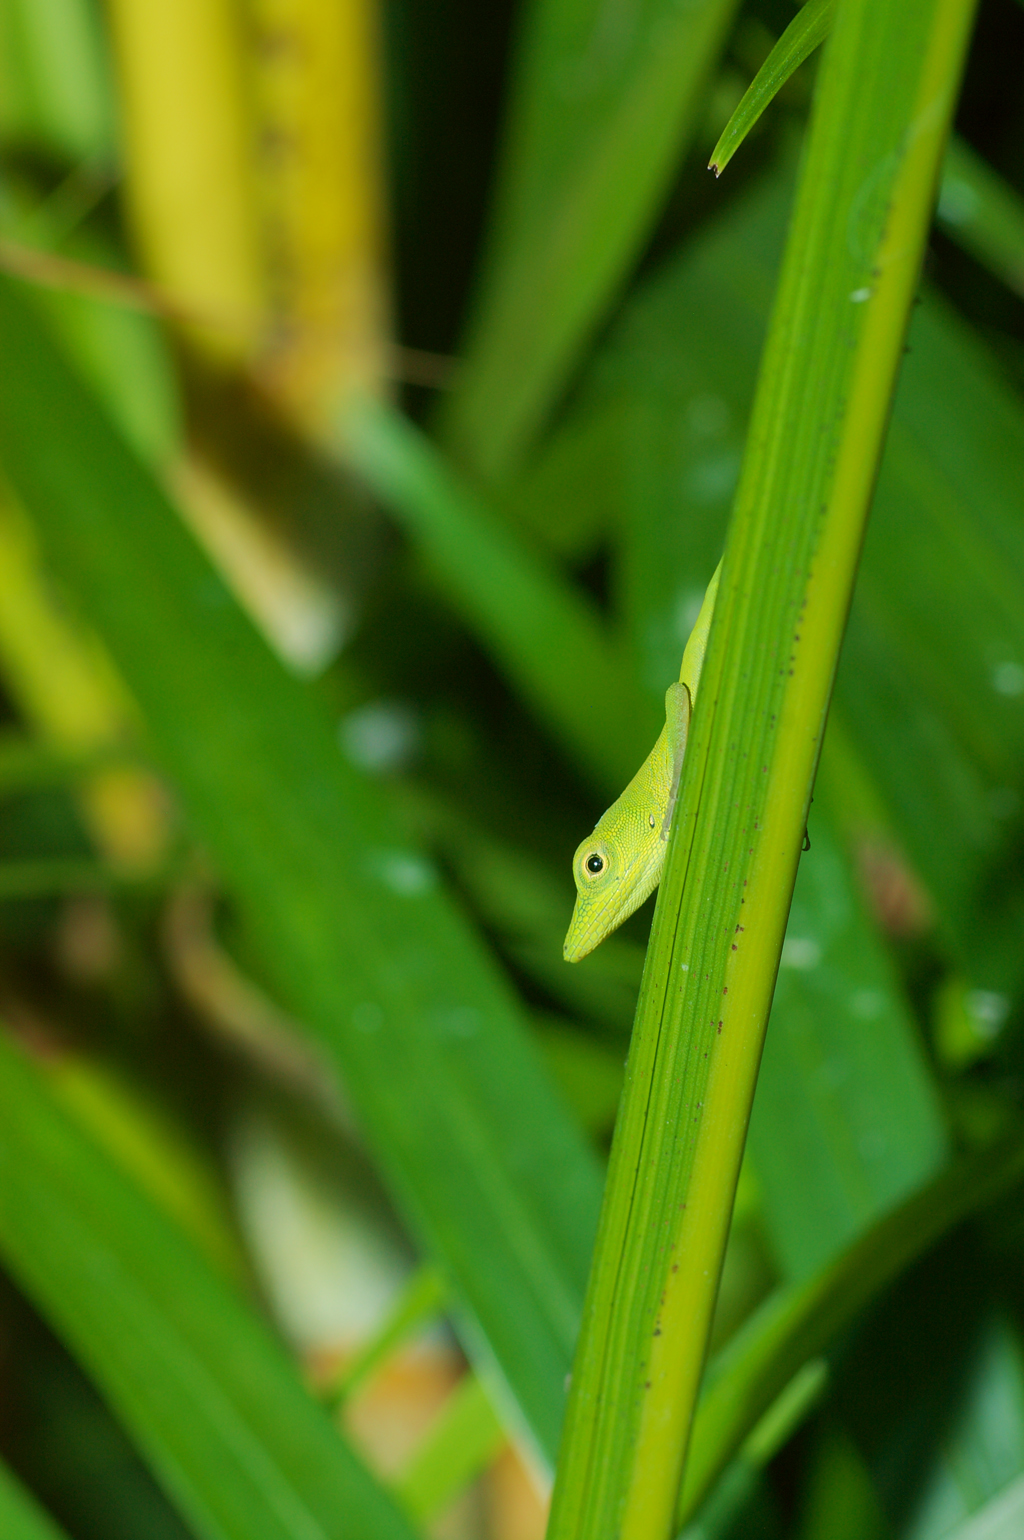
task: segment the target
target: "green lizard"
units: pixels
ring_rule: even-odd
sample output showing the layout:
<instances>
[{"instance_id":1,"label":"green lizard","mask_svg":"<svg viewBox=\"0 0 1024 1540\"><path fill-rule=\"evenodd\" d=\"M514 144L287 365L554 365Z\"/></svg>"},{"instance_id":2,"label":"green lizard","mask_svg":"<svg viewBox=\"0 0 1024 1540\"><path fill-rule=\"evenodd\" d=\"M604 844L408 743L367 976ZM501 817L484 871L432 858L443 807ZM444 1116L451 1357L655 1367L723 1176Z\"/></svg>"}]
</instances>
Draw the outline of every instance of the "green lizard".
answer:
<instances>
[{"instance_id":1,"label":"green lizard","mask_svg":"<svg viewBox=\"0 0 1024 1540\"><path fill-rule=\"evenodd\" d=\"M659 883L683 763L692 706L698 688L719 581L720 564L711 578L695 625L683 654L679 680L666 691L666 721L652 752L621 795L603 815L591 835L578 846L572 865L578 896L562 954L568 962L578 962L637 909Z\"/></svg>"}]
</instances>

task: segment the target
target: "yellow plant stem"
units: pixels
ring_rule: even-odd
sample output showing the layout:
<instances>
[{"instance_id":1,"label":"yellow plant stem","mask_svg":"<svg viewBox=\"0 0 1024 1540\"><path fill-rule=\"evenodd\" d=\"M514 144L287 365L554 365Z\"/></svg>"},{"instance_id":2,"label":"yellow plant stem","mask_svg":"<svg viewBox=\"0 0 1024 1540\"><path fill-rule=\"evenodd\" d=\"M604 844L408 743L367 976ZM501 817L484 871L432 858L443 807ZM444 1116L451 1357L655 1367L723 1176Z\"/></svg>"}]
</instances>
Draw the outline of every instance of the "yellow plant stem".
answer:
<instances>
[{"instance_id":1,"label":"yellow plant stem","mask_svg":"<svg viewBox=\"0 0 1024 1540\"><path fill-rule=\"evenodd\" d=\"M300 436L330 445L336 433L339 408L352 394L381 395L390 362L383 173L380 46L376 0L179 0L163 7L144 0L110 0L118 63L130 207L143 265L155 288L133 297L155 299L218 375L245 370ZM222 416L196 393L192 420L204 429L203 451L165 468L197 534L280 653L300 671L315 672L333 655L348 625L349 601L342 578L316 575L268 492L218 472Z\"/></svg>"},{"instance_id":2,"label":"yellow plant stem","mask_svg":"<svg viewBox=\"0 0 1024 1540\"><path fill-rule=\"evenodd\" d=\"M231 0L174 0L174 4L153 4L146 0L111 0L108 7L117 60L129 208L146 271L177 306L206 323L189 329L194 340L223 362L241 362L252 353L260 334L264 302L250 146L251 121L247 111L239 19Z\"/></svg>"},{"instance_id":3,"label":"yellow plant stem","mask_svg":"<svg viewBox=\"0 0 1024 1540\"><path fill-rule=\"evenodd\" d=\"M796 207L760 381L644 976L559 1462L550 1532L552 1540L658 1540L671 1534L755 1084L842 633L973 8L970 0L844 0L825 58Z\"/></svg>"},{"instance_id":4,"label":"yellow plant stem","mask_svg":"<svg viewBox=\"0 0 1024 1540\"><path fill-rule=\"evenodd\" d=\"M219 362L255 367L265 388L303 430L329 437L337 404L352 390L379 392L386 373L389 305L385 255L380 46L375 0L248 0L242 17L230 0L181 0L159 7L140 0L111 0L110 12L118 56L130 208L147 273L180 311L196 317L188 335Z\"/></svg>"},{"instance_id":5,"label":"yellow plant stem","mask_svg":"<svg viewBox=\"0 0 1024 1540\"><path fill-rule=\"evenodd\" d=\"M265 385L304 429L319 438L331 438L337 408L353 390L379 395L388 369L389 289L386 259L379 20L375 0L249 0L255 41L252 72L259 129L257 167L273 325L258 369Z\"/></svg>"}]
</instances>

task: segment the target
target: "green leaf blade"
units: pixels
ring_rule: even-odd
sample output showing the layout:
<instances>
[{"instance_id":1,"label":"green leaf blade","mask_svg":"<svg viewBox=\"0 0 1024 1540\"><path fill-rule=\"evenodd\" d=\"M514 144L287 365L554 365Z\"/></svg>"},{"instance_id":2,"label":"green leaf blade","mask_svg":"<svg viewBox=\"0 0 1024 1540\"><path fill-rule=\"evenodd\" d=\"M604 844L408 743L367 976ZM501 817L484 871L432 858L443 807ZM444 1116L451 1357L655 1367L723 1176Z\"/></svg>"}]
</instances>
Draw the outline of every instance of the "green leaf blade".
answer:
<instances>
[{"instance_id":1,"label":"green leaf blade","mask_svg":"<svg viewBox=\"0 0 1024 1540\"><path fill-rule=\"evenodd\" d=\"M796 1281L815 1272L896 1204L937 1174L948 1158L949 1147L935 1089L890 964L859 905L849 871L824 817L812 817L812 843L798 874L750 1126L748 1146L762 1195L763 1213L776 1258L787 1278Z\"/></svg>"},{"instance_id":2,"label":"green leaf blade","mask_svg":"<svg viewBox=\"0 0 1024 1540\"><path fill-rule=\"evenodd\" d=\"M21 1485L4 1463L0 1461L0 1533L8 1540L64 1540L64 1533L49 1515Z\"/></svg>"},{"instance_id":3,"label":"green leaf blade","mask_svg":"<svg viewBox=\"0 0 1024 1540\"><path fill-rule=\"evenodd\" d=\"M0 1247L15 1276L101 1386L169 1494L200 1534L212 1540L308 1540L354 1534L369 1540L407 1540L410 1532L398 1511L356 1460L304 1389L280 1348L175 1229L57 1107L39 1075L10 1043L0 1040Z\"/></svg>"},{"instance_id":4,"label":"green leaf blade","mask_svg":"<svg viewBox=\"0 0 1024 1540\"><path fill-rule=\"evenodd\" d=\"M562 1413L564 1379L575 1335L600 1186L596 1163L562 1106L526 1034L511 991L444 893L434 866L400 834L383 794L344 762L330 728L305 690L273 659L141 465L131 456L9 283L0 283L0 333L10 366L0 382L0 444L6 469L40 526L49 555L103 634L142 710L158 757L181 790L193 822L243 909L280 992L336 1061L405 1218L446 1270L472 1348L492 1374L499 1369L540 1447L553 1459Z\"/></svg>"},{"instance_id":5,"label":"green leaf blade","mask_svg":"<svg viewBox=\"0 0 1024 1540\"><path fill-rule=\"evenodd\" d=\"M953 135L948 148L936 213L937 220L950 238L971 254L1019 295L1024 295L1024 200L963 138Z\"/></svg>"},{"instance_id":6,"label":"green leaf blade","mask_svg":"<svg viewBox=\"0 0 1024 1540\"><path fill-rule=\"evenodd\" d=\"M796 70L826 38L834 22L837 0L806 0L805 4L774 46L730 118L711 155L708 167L719 176L768 106Z\"/></svg>"},{"instance_id":7,"label":"green leaf blade","mask_svg":"<svg viewBox=\"0 0 1024 1540\"><path fill-rule=\"evenodd\" d=\"M706 0L682 8L666 0L646 0L619 32L601 6L558 0L534 6L528 17L492 243L467 343L466 361L446 419L447 437L461 458L486 480L498 478L520 462L566 380L579 348L588 337L650 229L686 136L692 130L703 85L735 11L734 0Z\"/></svg>"},{"instance_id":8,"label":"green leaf blade","mask_svg":"<svg viewBox=\"0 0 1024 1540\"><path fill-rule=\"evenodd\" d=\"M345 416L343 434L347 460L401 522L433 568L441 586L510 679L606 794L628 780L660 726L639 707L630 670L608 641L596 614L578 591L500 524L460 483L428 440L394 409L366 400L353 404Z\"/></svg>"},{"instance_id":9,"label":"green leaf blade","mask_svg":"<svg viewBox=\"0 0 1024 1540\"><path fill-rule=\"evenodd\" d=\"M1024 1174L1024 1143L1014 1137L979 1156L958 1163L869 1229L838 1257L801 1283L785 1287L770 1295L713 1360L704 1381L677 1519L682 1524L696 1512L715 1481L751 1430L800 1369L833 1341L877 1292L961 1220L1018 1187Z\"/></svg>"},{"instance_id":10,"label":"green leaf blade","mask_svg":"<svg viewBox=\"0 0 1024 1540\"><path fill-rule=\"evenodd\" d=\"M745 1137L831 690L941 159L973 14L966 0L922 0L895 13L883 0L851 0L841 9L825 60L724 560L720 588L655 915L572 1386L551 1522L554 1537L640 1537L669 1530L683 1468Z\"/></svg>"}]
</instances>

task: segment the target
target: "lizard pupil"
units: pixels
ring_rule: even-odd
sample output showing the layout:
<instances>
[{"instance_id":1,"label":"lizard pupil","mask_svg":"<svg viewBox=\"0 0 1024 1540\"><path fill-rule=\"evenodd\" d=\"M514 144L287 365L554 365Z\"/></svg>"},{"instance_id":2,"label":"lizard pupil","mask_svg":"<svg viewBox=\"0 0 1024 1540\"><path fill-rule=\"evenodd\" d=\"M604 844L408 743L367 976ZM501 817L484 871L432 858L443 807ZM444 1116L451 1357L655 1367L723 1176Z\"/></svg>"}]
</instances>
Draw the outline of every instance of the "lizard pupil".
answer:
<instances>
[{"instance_id":1,"label":"lizard pupil","mask_svg":"<svg viewBox=\"0 0 1024 1540\"><path fill-rule=\"evenodd\" d=\"M586 867L590 873L595 875L600 873L604 867L604 860L599 854L592 854L587 858Z\"/></svg>"}]
</instances>

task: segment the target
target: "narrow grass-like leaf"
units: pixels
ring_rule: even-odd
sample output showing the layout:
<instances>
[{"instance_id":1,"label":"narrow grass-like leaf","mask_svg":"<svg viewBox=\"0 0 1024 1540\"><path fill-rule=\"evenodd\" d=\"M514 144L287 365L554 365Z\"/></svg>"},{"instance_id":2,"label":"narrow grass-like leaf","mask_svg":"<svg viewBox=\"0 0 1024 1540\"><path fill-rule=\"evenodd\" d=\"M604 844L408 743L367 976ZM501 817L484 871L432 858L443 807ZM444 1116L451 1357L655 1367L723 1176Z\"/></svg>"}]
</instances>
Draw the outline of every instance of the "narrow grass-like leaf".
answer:
<instances>
[{"instance_id":1,"label":"narrow grass-like leaf","mask_svg":"<svg viewBox=\"0 0 1024 1540\"><path fill-rule=\"evenodd\" d=\"M301 1385L292 1366L253 1313L226 1287L176 1229L58 1107L39 1074L5 1038L0 1041L0 1249L14 1277L95 1378L177 1507L206 1540L325 1540L331 1536L407 1540L411 1532L399 1512L366 1472Z\"/></svg>"},{"instance_id":2,"label":"narrow grass-like leaf","mask_svg":"<svg viewBox=\"0 0 1024 1540\"><path fill-rule=\"evenodd\" d=\"M937 1452L931 1469L919 1485L912 1519L906 1530L907 1540L944 1540L1003 1496L1007 1489L1024 1478L1024 1350L1019 1333L997 1306L978 1337L969 1363L962 1396ZM1024 1517L1024 1506L1017 1511Z\"/></svg>"},{"instance_id":3,"label":"narrow grass-like leaf","mask_svg":"<svg viewBox=\"0 0 1024 1540\"><path fill-rule=\"evenodd\" d=\"M845 1530L846 1534L859 1540L883 1540L887 1529L884 1512L869 1464L856 1440L845 1425L833 1422L817 1442L811 1473L803 1503L803 1540L832 1540Z\"/></svg>"},{"instance_id":4,"label":"narrow grass-like leaf","mask_svg":"<svg viewBox=\"0 0 1024 1540\"><path fill-rule=\"evenodd\" d=\"M811 851L801 860L751 1121L749 1144L774 1253L788 1279L802 1279L818 1269L880 1216L939 1170L949 1154L937 1097L908 1010L877 935L864 914L848 866L824 817L814 814Z\"/></svg>"},{"instance_id":5,"label":"narrow grass-like leaf","mask_svg":"<svg viewBox=\"0 0 1024 1540\"><path fill-rule=\"evenodd\" d=\"M447 1297L442 1277L433 1264L425 1264L414 1272L374 1336L362 1346L354 1360L345 1366L338 1383L325 1387L325 1399L332 1404L342 1402L357 1391L375 1371L413 1333L443 1312Z\"/></svg>"},{"instance_id":6,"label":"narrow grass-like leaf","mask_svg":"<svg viewBox=\"0 0 1024 1540\"><path fill-rule=\"evenodd\" d=\"M429 1434L398 1482L397 1491L401 1501L413 1518L424 1523L436 1518L491 1462L504 1439L502 1426L480 1381L473 1374L464 1378L449 1398Z\"/></svg>"},{"instance_id":7,"label":"narrow grass-like leaf","mask_svg":"<svg viewBox=\"0 0 1024 1540\"><path fill-rule=\"evenodd\" d=\"M682 7L670 0L646 0L627 14L613 16L594 0L536 0L527 10L491 240L458 383L447 416L448 435L461 457L487 477L496 477L519 460L565 382L578 349L593 328L652 225L735 8L734 0L704 0Z\"/></svg>"},{"instance_id":8,"label":"narrow grass-like leaf","mask_svg":"<svg viewBox=\"0 0 1024 1540\"><path fill-rule=\"evenodd\" d=\"M953 241L971 254L1019 295L1024 296L1024 199L961 137L953 135L947 150L936 214L937 221Z\"/></svg>"},{"instance_id":9,"label":"narrow grass-like leaf","mask_svg":"<svg viewBox=\"0 0 1024 1540\"><path fill-rule=\"evenodd\" d=\"M766 1410L804 1364L818 1355L880 1289L959 1221L1013 1189L1024 1176L1024 1142L1018 1138L955 1167L879 1222L830 1265L802 1284L782 1289L768 1299L711 1362L699 1404L677 1521L683 1524L697 1510L717 1478Z\"/></svg>"},{"instance_id":10,"label":"narrow grass-like leaf","mask_svg":"<svg viewBox=\"0 0 1024 1540\"><path fill-rule=\"evenodd\" d=\"M145 1087L100 1057L67 1053L50 1067L49 1085L55 1099L85 1133L102 1148L174 1224L178 1225L217 1272L233 1284L249 1278L249 1267L230 1216L211 1157L177 1119L155 1101Z\"/></svg>"},{"instance_id":11,"label":"narrow grass-like leaf","mask_svg":"<svg viewBox=\"0 0 1024 1540\"><path fill-rule=\"evenodd\" d=\"M737 1519L750 1500L763 1470L795 1432L820 1399L828 1383L828 1366L822 1358L808 1360L797 1373L756 1425L704 1504L682 1532L681 1540L725 1540L736 1531Z\"/></svg>"},{"instance_id":12,"label":"narrow grass-like leaf","mask_svg":"<svg viewBox=\"0 0 1024 1540\"><path fill-rule=\"evenodd\" d=\"M1024 412L960 320L934 298L915 315L911 342L865 550L863 586L851 620L848 658L837 688L843 712L893 815L908 852L927 883L969 975L984 987L1002 987L1001 966L987 956L993 945L992 913L980 905L980 892L1007 839L1006 800L1020 797L1024 746L1024 537L1019 518L1019 488L1024 470Z\"/></svg>"},{"instance_id":13,"label":"narrow grass-like leaf","mask_svg":"<svg viewBox=\"0 0 1024 1540\"><path fill-rule=\"evenodd\" d=\"M615 790L629 778L657 729L657 720L644 712L623 657L614 654L595 615L581 595L500 525L478 499L463 489L429 441L391 407L365 399L352 405L344 417L343 438L349 461L401 520L431 563L445 591L550 727L576 754L603 791Z\"/></svg>"},{"instance_id":14,"label":"narrow grass-like leaf","mask_svg":"<svg viewBox=\"0 0 1024 1540\"><path fill-rule=\"evenodd\" d=\"M837 659L939 168L973 13L969 0L918 0L895 11L883 0L850 0L840 11L823 66L797 202L764 361L654 922L569 1403L551 1519L556 1540L615 1535L625 1540L668 1533L686 1452L753 1093Z\"/></svg>"},{"instance_id":15,"label":"narrow grass-like leaf","mask_svg":"<svg viewBox=\"0 0 1024 1540\"><path fill-rule=\"evenodd\" d=\"M787 1273L816 1267L852 1238L858 1227L927 1176L944 1152L942 1121L908 1012L826 821L820 794L811 819L813 849L802 863L754 1108L750 1150L761 1181L764 1213L776 1258ZM654 692L672 677L716 543L715 524L735 479L750 393L761 328L757 320L781 231L786 181L780 166L774 187L761 188L636 295L595 374L590 410L600 419L607 395L617 400L632 379L634 398L618 450L623 503L621 589L644 683ZM901 509L919 507L900 480ZM870 713L862 713L861 731L870 732ZM903 566L904 588L916 577Z\"/></svg>"},{"instance_id":16,"label":"narrow grass-like leaf","mask_svg":"<svg viewBox=\"0 0 1024 1540\"><path fill-rule=\"evenodd\" d=\"M271 656L141 465L134 459L9 282L0 282L0 337L7 363L0 379L0 444L5 467L38 523L50 556L103 635L142 709L157 756L182 793L195 829L212 852L287 1003L324 1044L339 1070L405 1218L443 1266L472 1350L486 1373L500 1371L540 1447L553 1454L562 1414L564 1378L576 1329L597 1204L597 1165L565 1111L524 1030L509 988L442 891L436 871L405 837L383 793L345 763L326 717Z\"/></svg>"},{"instance_id":17,"label":"narrow grass-like leaf","mask_svg":"<svg viewBox=\"0 0 1024 1540\"><path fill-rule=\"evenodd\" d=\"M554 438L530 462L512 485L512 495L517 523L542 546L560 556L580 563L596 553L602 539L614 528L621 510L617 453L624 401L607 402L604 414L580 413L578 407L569 413Z\"/></svg>"},{"instance_id":18,"label":"narrow grass-like leaf","mask_svg":"<svg viewBox=\"0 0 1024 1540\"><path fill-rule=\"evenodd\" d=\"M16 1479L4 1463L0 1461L0 1532L6 1540L63 1540L64 1533L44 1510Z\"/></svg>"},{"instance_id":19,"label":"narrow grass-like leaf","mask_svg":"<svg viewBox=\"0 0 1024 1540\"><path fill-rule=\"evenodd\" d=\"M720 175L761 115L796 70L825 39L834 23L837 0L807 0L774 46L730 118L711 155L708 168Z\"/></svg>"},{"instance_id":20,"label":"narrow grass-like leaf","mask_svg":"<svg viewBox=\"0 0 1024 1540\"><path fill-rule=\"evenodd\" d=\"M1014 513L1024 459L1024 411L962 321L936 296L915 315L899 398L899 430L887 448L879 488L877 530L872 531L866 553L863 618L876 624L879 637L894 641L923 698L942 704L951 729L987 772L1005 783L1019 774L1024 745L1024 621L1019 604L1024 588L1024 534ZM963 662L957 679L948 678L955 647ZM915 552L914 581L908 585L905 575L911 550ZM928 378L942 380L942 390L923 388ZM845 688L846 709L852 714L852 688ZM912 504L912 513L900 513L900 498ZM934 649L945 636L938 660Z\"/></svg>"}]
</instances>

